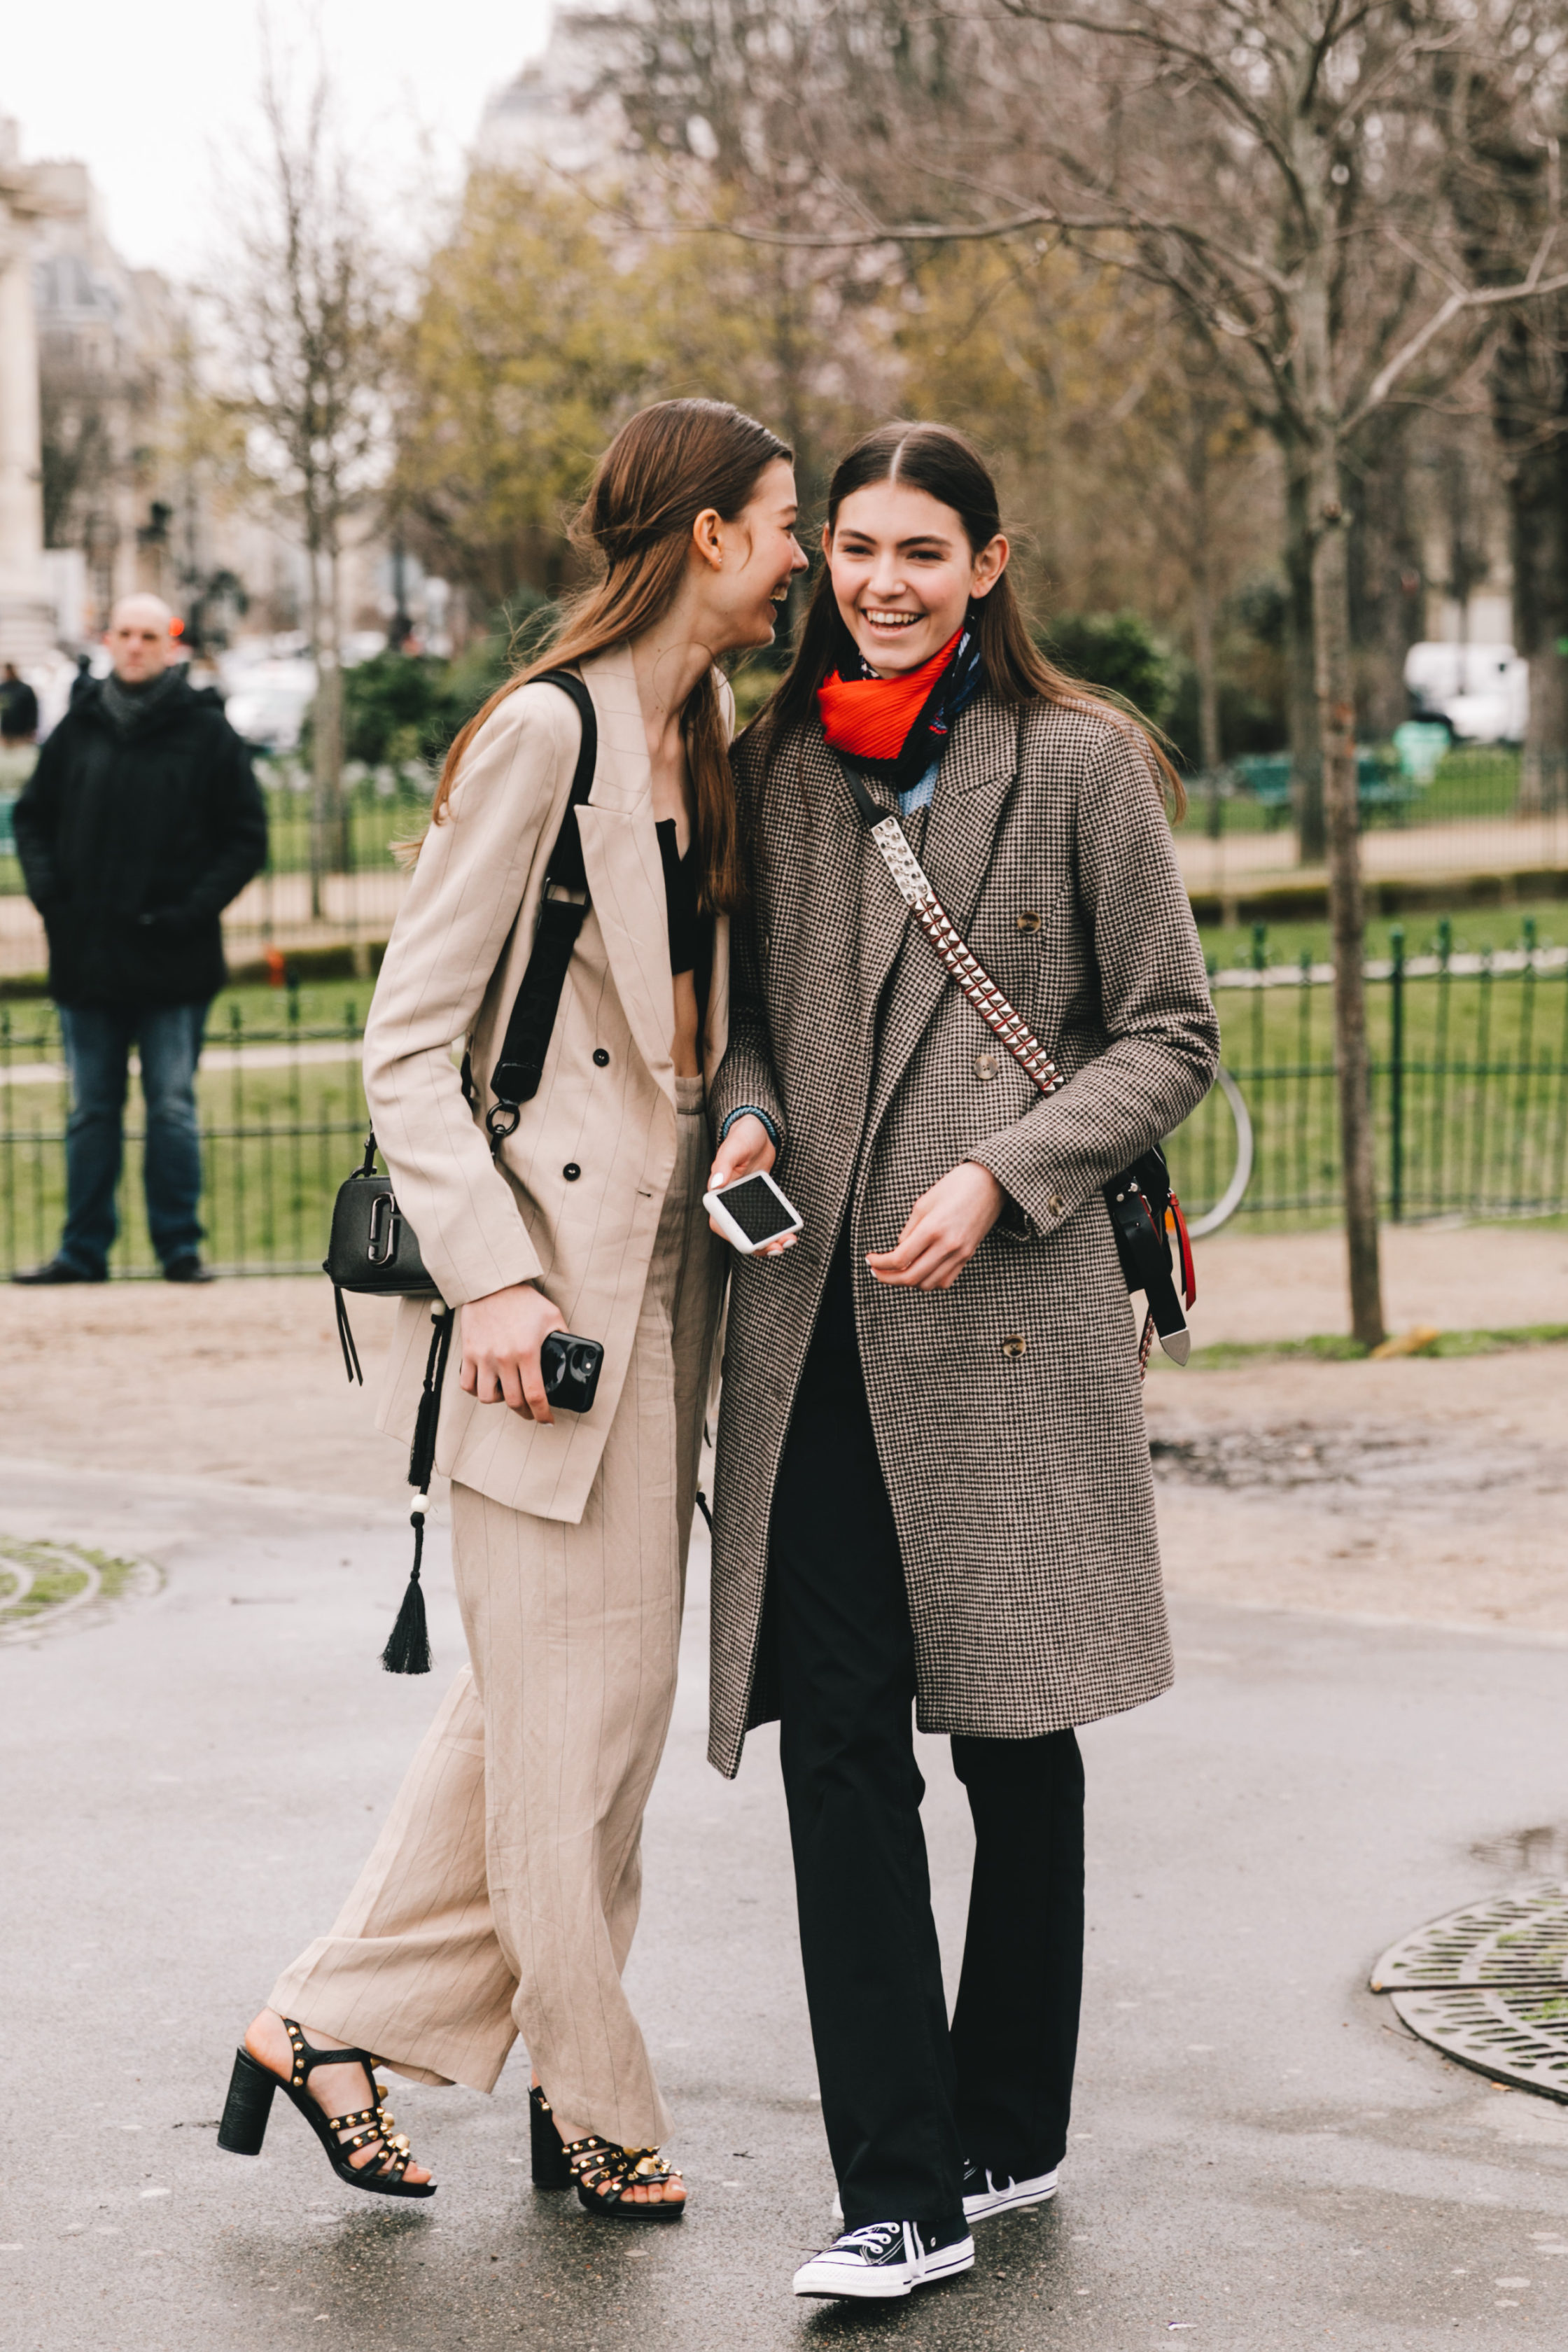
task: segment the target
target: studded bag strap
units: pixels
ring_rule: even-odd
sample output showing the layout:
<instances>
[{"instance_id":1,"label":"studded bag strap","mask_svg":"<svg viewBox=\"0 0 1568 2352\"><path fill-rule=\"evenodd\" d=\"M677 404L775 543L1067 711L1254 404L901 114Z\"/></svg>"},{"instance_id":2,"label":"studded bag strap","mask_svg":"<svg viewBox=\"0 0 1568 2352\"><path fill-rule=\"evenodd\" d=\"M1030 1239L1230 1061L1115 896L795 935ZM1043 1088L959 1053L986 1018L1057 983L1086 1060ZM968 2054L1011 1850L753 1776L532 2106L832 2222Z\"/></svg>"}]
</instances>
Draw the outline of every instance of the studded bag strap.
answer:
<instances>
[{"instance_id":1,"label":"studded bag strap","mask_svg":"<svg viewBox=\"0 0 1568 2352\"><path fill-rule=\"evenodd\" d=\"M1046 1096L1053 1093L1065 1082L1041 1044L972 952L942 906L897 817L879 811L859 777L846 770L851 793L895 885L952 979L988 1027Z\"/></svg>"}]
</instances>

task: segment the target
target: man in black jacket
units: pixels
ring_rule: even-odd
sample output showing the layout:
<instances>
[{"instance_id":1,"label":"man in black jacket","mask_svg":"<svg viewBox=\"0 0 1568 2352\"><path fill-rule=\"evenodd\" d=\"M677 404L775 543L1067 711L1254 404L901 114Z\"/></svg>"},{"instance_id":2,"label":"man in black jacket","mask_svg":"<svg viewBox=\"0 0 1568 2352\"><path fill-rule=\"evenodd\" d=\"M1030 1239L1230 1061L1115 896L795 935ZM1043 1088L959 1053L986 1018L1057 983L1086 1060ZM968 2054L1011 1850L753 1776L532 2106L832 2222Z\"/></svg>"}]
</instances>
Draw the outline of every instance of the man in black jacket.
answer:
<instances>
[{"instance_id":1,"label":"man in black jacket","mask_svg":"<svg viewBox=\"0 0 1568 2352\"><path fill-rule=\"evenodd\" d=\"M81 697L48 737L12 816L26 890L44 919L49 943L49 991L58 1005L73 1105L67 1128L67 1222L56 1257L13 1280L32 1285L102 1281L114 1236L130 1049L138 1046L146 1108L145 1182L149 1233L170 1281L209 1279L199 1255L200 1142L194 1085L208 1004L226 979L219 917L266 859L266 813L247 749L226 722L216 693L193 690L172 664L171 613L156 597L135 595L115 606L107 636L114 670Z\"/></svg>"},{"instance_id":2,"label":"man in black jacket","mask_svg":"<svg viewBox=\"0 0 1568 2352\"><path fill-rule=\"evenodd\" d=\"M8 747L29 744L36 739L39 721L39 708L36 692L20 676L14 664L8 661L0 667L0 742Z\"/></svg>"}]
</instances>

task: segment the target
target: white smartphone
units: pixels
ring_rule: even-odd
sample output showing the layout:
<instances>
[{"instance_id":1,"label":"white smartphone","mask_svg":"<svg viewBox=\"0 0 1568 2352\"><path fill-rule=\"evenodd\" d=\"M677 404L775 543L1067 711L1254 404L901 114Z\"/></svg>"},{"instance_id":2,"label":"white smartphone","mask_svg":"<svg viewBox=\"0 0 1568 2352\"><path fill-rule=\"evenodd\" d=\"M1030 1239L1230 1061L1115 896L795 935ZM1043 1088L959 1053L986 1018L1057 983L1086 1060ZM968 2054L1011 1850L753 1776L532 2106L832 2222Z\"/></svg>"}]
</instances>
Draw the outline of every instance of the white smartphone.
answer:
<instances>
[{"instance_id":1,"label":"white smartphone","mask_svg":"<svg viewBox=\"0 0 1568 2352\"><path fill-rule=\"evenodd\" d=\"M770 1176L760 1171L703 1195L703 1204L725 1237L739 1253L750 1255L774 1240L803 1229L803 1219Z\"/></svg>"}]
</instances>

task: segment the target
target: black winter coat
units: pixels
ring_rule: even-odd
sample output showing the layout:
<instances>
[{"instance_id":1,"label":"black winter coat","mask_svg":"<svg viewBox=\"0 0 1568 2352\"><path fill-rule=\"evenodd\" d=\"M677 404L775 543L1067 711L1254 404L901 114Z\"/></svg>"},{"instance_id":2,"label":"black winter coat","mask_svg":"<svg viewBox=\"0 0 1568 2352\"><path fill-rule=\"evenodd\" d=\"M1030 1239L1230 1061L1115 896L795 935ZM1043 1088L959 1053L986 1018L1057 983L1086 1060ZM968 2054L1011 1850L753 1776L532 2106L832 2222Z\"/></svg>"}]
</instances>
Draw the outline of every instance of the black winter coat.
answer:
<instances>
[{"instance_id":1,"label":"black winter coat","mask_svg":"<svg viewBox=\"0 0 1568 2352\"><path fill-rule=\"evenodd\" d=\"M205 1002L225 984L220 914L266 861L267 815L247 747L226 722L217 696L180 680L129 736L116 730L95 684L51 732L12 815L27 893L44 919L48 938L50 994L61 1003L167 1004Z\"/></svg>"}]
</instances>

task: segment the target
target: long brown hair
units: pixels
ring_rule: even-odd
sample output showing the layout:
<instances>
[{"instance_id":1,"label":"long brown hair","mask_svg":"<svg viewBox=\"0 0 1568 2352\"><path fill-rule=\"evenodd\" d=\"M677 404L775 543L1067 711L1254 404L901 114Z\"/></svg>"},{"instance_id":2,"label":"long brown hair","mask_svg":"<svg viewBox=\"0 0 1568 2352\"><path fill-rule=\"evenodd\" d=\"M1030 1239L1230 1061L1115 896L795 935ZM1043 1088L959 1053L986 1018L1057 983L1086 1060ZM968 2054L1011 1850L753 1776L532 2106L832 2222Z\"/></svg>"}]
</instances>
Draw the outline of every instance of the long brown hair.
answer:
<instances>
[{"instance_id":1,"label":"long brown hair","mask_svg":"<svg viewBox=\"0 0 1568 2352\"><path fill-rule=\"evenodd\" d=\"M447 753L432 807L431 823L446 822L451 792L468 745L504 698L543 671L583 660L650 628L672 603L684 576L694 521L708 508L733 522L749 502L765 468L777 461L793 462L792 449L761 424L727 403L686 397L652 404L630 418L601 457L586 498L572 526L572 540L597 574L570 603L546 646L495 692L457 736ZM733 911L745 897L732 786L715 675L710 667L685 703L680 725L696 799L695 830L704 905L717 912Z\"/></svg>"},{"instance_id":2,"label":"long brown hair","mask_svg":"<svg viewBox=\"0 0 1568 2352\"><path fill-rule=\"evenodd\" d=\"M895 480L923 491L958 514L972 553L976 554L1003 530L995 483L980 452L960 431L943 425L898 420L867 434L841 460L829 484L827 529L836 530L839 508L851 494L875 484ZM1180 779L1152 727L1130 703L1074 678L1047 659L1030 636L1008 570L1004 572L990 591L970 606L988 688L1000 701L1016 705L1037 699L1105 718L1131 738L1178 817L1185 811L1185 796ZM816 693L841 658L845 629L825 563L816 580L791 667L755 723L768 750L789 727L816 717Z\"/></svg>"}]
</instances>

